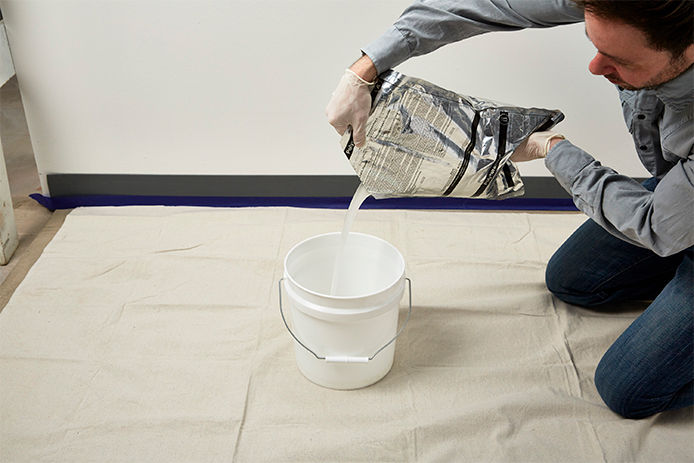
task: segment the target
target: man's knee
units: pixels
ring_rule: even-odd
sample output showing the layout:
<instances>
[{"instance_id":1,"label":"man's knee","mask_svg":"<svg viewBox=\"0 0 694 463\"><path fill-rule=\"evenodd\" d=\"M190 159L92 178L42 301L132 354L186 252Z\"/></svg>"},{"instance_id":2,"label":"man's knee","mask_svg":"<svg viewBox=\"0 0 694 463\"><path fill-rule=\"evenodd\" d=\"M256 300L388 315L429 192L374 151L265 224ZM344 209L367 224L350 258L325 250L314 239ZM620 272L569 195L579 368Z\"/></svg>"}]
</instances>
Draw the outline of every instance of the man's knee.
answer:
<instances>
[{"instance_id":1,"label":"man's knee","mask_svg":"<svg viewBox=\"0 0 694 463\"><path fill-rule=\"evenodd\" d=\"M605 404L614 412L625 418L632 419L640 419L648 417L663 410L667 404L663 399L655 399L639 393L639 389L643 389L643 385L638 384L639 378L630 377L629 372L625 372L615 368L613 363L603 357L595 372L595 384L598 391Z\"/></svg>"},{"instance_id":2,"label":"man's knee","mask_svg":"<svg viewBox=\"0 0 694 463\"><path fill-rule=\"evenodd\" d=\"M550 260L546 267L545 276L545 282L548 289L554 296L567 303L580 306L589 307L599 305L605 302L605 296L597 292L589 291L586 287L586 282L587 278L576 269L572 267L570 263L564 262L555 254Z\"/></svg>"},{"instance_id":3,"label":"man's knee","mask_svg":"<svg viewBox=\"0 0 694 463\"><path fill-rule=\"evenodd\" d=\"M545 279L546 285L549 291L561 298L561 296L565 293L567 284L566 272L563 271L564 266L556 254L554 254L548 263L545 272Z\"/></svg>"}]
</instances>

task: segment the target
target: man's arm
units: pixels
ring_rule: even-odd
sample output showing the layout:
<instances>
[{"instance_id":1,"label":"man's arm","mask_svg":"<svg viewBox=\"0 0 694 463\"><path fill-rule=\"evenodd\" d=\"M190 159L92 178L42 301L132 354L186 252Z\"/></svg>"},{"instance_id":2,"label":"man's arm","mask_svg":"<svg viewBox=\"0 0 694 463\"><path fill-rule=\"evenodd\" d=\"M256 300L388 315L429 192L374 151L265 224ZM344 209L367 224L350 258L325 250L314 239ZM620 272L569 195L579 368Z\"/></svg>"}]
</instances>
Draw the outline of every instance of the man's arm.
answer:
<instances>
[{"instance_id":1,"label":"man's arm","mask_svg":"<svg viewBox=\"0 0 694 463\"><path fill-rule=\"evenodd\" d=\"M375 80L378 75L377 70L373 62L368 55L364 54L349 68L351 70L367 82L371 82Z\"/></svg>"},{"instance_id":2,"label":"man's arm","mask_svg":"<svg viewBox=\"0 0 694 463\"><path fill-rule=\"evenodd\" d=\"M634 180L602 165L586 152L564 140L558 140L546 156L545 164L563 187L572 194L576 206L612 234L628 242L651 250L661 256L668 256L694 246L694 152L690 152L688 158L679 162L662 178L654 192L650 192Z\"/></svg>"},{"instance_id":3,"label":"man's arm","mask_svg":"<svg viewBox=\"0 0 694 463\"><path fill-rule=\"evenodd\" d=\"M493 31L510 31L528 28L549 27L583 21L583 12L570 0L418 0L405 10L397 22L375 41L363 48L363 52L369 57L379 74L394 67L412 57L425 54L435 50L446 44L455 42L480 34Z\"/></svg>"}]
</instances>

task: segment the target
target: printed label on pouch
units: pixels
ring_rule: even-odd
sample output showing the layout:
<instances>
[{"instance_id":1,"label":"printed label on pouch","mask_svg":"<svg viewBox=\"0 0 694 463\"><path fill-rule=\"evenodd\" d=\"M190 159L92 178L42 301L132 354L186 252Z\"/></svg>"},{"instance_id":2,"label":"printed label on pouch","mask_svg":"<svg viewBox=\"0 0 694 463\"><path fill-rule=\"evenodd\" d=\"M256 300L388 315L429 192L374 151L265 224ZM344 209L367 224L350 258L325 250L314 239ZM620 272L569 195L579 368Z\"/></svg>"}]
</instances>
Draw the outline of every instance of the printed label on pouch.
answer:
<instances>
[{"instance_id":1,"label":"printed label on pouch","mask_svg":"<svg viewBox=\"0 0 694 463\"><path fill-rule=\"evenodd\" d=\"M509 159L516 147L535 131L541 128L545 131L563 119L561 111L535 108L526 108L502 104L489 100L457 94L420 79L409 77L394 71L389 71L381 75L373 92L372 111L366 125L366 144L361 148L355 148L350 131L342 137L343 150L366 189L376 198L401 197L434 197L443 196L492 199L502 199L524 195L523 183L517 168Z\"/></svg>"}]
</instances>

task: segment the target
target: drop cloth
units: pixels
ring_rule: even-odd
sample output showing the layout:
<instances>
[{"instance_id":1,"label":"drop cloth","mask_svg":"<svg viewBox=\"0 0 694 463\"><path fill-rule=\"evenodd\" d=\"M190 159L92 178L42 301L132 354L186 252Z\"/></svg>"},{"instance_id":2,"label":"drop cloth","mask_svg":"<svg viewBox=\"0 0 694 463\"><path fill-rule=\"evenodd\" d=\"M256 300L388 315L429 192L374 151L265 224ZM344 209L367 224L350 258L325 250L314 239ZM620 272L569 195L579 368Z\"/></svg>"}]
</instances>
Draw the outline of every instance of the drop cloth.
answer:
<instances>
[{"instance_id":1,"label":"drop cloth","mask_svg":"<svg viewBox=\"0 0 694 463\"><path fill-rule=\"evenodd\" d=\"M599 314L564 304L550 296L543 283L544 266L552 253L585 218L577 214L543 214L360 210L353 230L374 234L391 242L402 251L413 286L413 313L409 324L397 342L394 369L379 383L357 391L333 391L309 383L296 368L292 340L279 317L277 291L284 256L295 243L312 235L340 230L345 211L283 208L233 209L126 207L73 210L0 315L0 462L160 461L173 462L482 461L643 461L692 461L694 428L691 409L669 412L639 421L624 420L605 408L595 390L592 375L602 354L644 307L628 305L613 313Z\"/></svg>"}]
</instances>

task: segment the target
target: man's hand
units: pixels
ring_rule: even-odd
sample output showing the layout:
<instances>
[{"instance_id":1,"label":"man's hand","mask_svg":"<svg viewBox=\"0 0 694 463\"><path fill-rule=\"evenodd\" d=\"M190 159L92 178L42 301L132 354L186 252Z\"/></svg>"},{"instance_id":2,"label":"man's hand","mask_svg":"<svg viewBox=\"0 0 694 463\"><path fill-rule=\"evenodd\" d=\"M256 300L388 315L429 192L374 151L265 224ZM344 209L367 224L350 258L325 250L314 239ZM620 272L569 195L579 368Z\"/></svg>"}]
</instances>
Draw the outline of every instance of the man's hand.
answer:
<instances>
[{"instance_id":1,"label":"man's hand","mask_svg":"<svg viewBox=\"0 0 694 463\"><path fill-rule=\"evenodd\" d=\"M357 147L363 146L366 140L365 127L371 107L371 98L370 91L374 83L373 81L377 76L376 68L368 57L364 55L346 71L339 83L326 109L326 115L330 123L340 135L344 134L348 127L352 127L353 140Z\"/></svg>"},{"instance_id":2,"label":"man's hand","mask_svg":"<svg viewBox=\"0 0 694 463\"><path fill-rule=\"evenodd\" d=\"M510 158L511 161L516 162L522 162L545 158L549 150L557 143L566 137L562 135L554 132L550 132L536 132L532 134L522 143L516 148Z\"/></svg>"}]
</instances>

